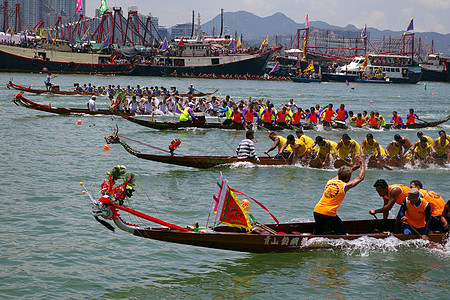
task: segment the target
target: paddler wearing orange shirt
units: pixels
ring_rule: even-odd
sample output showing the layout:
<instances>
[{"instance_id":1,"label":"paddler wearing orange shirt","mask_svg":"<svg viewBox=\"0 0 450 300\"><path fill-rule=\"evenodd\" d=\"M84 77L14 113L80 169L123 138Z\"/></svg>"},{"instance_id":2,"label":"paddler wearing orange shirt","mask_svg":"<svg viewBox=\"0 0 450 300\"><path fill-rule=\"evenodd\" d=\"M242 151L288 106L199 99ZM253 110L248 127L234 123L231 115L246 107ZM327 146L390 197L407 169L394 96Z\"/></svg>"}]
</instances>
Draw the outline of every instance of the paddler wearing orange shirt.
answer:
<instances>
[{"instance_id":1,"label":"paddler wearing orange shirt","mask_svg":"<svg viewBox=\"0 0 450 300\"><path fill-rule=\"evenodd\" d=\"M313 234L318 235L322 235L326 223L334 233L340 235L345 235L346 233L345 227L341 219L337 215L337 210L344 199L348 190L358 185L365 178L365 162L360 156L358 161L352 168L348 166L343 166L339 168L337 176L327 182L322 197L317 204L314 209L315 228ZM352 172L358 168L360 168L358 176L350 182Z\"/></svg>"}]
</instances>

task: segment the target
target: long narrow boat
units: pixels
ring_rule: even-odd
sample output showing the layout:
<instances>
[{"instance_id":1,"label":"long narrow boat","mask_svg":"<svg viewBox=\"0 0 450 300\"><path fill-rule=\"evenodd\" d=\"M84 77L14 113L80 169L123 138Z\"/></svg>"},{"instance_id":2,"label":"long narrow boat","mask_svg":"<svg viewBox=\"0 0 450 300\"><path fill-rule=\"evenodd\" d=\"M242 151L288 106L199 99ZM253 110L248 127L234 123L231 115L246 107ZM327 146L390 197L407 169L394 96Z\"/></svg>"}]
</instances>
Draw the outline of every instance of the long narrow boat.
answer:
<instances>
[{"instance_id":1,"label":"long narrow boat","mask_svg":"<svg viewBox=\"0 0 450 300\"><path fill-rule=\"evenodd\" d=\"M68 91L62 91L53 89L49 90L43 89L34 89L30 87L26 87L15 84L11 81L10 80L7 84L8 89L9 88L13 88L20 91L38 94L45 94L68 95L101 95L100 93L96 92L88 92ZM213 91L208 93L199 92L201 93L194 93L193 96L196 97L200 97L209 96L217 92L218 91L217 89ZM189 96L188 95L188 94L180 94L177 96L185 97ZM137 95L132 93L127 93L128 96Z\"/></svg>"},{"instance_id":2,"label":"long narrow boat","mask_svg":"<svg viewBox=\"0 0 450 300\"><path fill-rule=\"evenodd\" d=\"M295 82L306 83L320 83L321 81L321 79L319 78L308 78L295 76L291 76L290 79Z\"/></svg>"},{"instance_id":3,"label":"long narrow boat","mask_svg":"<svg viewBox=\"0 0 450 300\"><path fill-rule=\"evenodd\" d=\"M256 159L239 159L235 156L195 156L173 155L168 155L146 154L134 149L125 142L122 138L126 138L118 135L118 128L113 130L113 135L104 138L108 144L121 144L126 151L138 158L158 162L175 165L202 169L219 168L226 168L239 163L250 163L259 166L276 166L291 165L287 159L277 159L269 157L261 157L258 162ZM400 159L385 159L380 162L374 157L367 160L367 167L375 169L384 169L391 170L392 167L397 168L401 167ZM294 164L304 166L308 166L312 168L323 168L321 163L311 159L297 160ZM334 158L333 167L337 169L344 165L351 166L353 165L347 160L339 158ZM424 164L422 161L418 162L408 160L404 163L409 163L415 166L425 168L430 166L430 164ZM433 163L442 167L445 163L439 159L435 159Z\"/></svg>"},{"instance_id":4,"label":"long narrow boat","mask_svg":"<svg viewBox=\"0 0 450 300\"><path fill-rule=\"evenodd\" d=\"M51 113L65 115L85 114L92 115L109 115L118 114L114 111L109 109L99 109L95 111L91 111L87 108L67 108L53 107L49 105L40 104L27 99L22 96L22 92L18 93L13 100L15 104L31 109Z\"/></svg>"},{"instance_id":5,"label":"long narrow boat","mask_svg":"<svg viewBox=\"0 0 450 300\"><path fill-rule=\"evenodd\" d=\"M198 224L184 227L169 223L123 205L124 196L117 197L116 188L124 189L129 187L130 176L124 174L126 181L114 188L114 180L111 174L102 186L102 197L96 201L88 191L87 194L92 202L92 212L97 221L109 229L114 231L114 227L103 219L112 220L118 228L139 237L168 242L218 249L256 253L268 253L297 252L327 249L338 249L350 245L352 241L360 239L376 241L387 239L396 239L401 241L418 240L420 236L394 233L395 219L380 219L343 221L347 232L347 235L336 235L329 228L325 228L324 235L313 235L314 223L310 222L300 223L279 223L271 213L277 224L263 224L259 223L245 211L242 202L229 195L230 188L227 181L219 178L219 195L216 220L213 227L199 228ZM449 234L435 232L428 235L428 240L422 240L422 246L443 249ZM138 222L149 221L162 225L156 228L134 224L125 221L121 213L132 214L134 223L138 217ZM244 229L228 226L219 226L226 218L228 223L232 221L236 224L244 224ZM254 222L243 221L244 215L248 215ZM252 199L263 208L268 211L262 204Z\"/></svg>"},{"instance_id":6,"label":"long narrow boat","mask_svg":"<svg viewBox=\"0 0 450 300\"><path fill-rule=\"evenodd\" d=\"M435 127L450 120L450 115L447 116L447 117L441 120L437 121L427 122L411 124L404 124L403 129L415 129L431 127ZM387 129L393 129L396 127L392 124L387 124L385 126L381 126L384 128Z\"/></svg>"}]
</instances>

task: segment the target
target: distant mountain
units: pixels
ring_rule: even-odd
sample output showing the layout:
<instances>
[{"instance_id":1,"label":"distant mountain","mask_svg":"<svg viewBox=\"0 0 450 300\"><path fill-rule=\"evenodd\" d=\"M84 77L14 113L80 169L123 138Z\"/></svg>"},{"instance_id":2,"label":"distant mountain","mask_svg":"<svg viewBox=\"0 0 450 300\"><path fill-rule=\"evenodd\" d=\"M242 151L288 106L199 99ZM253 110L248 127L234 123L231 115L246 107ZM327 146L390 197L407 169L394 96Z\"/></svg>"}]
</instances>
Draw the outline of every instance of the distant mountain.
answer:
<instances>
[{"instance_id":1,"label":"distant mountain","mask_svg":"<svg viewBox=\"0 0 450 300\"><path fill-rule=\"evenodd\" d=\"M279 12L267 17L262 18L246 11L239 11L235 12L228 12L224 13L224 23L227 28L226 34L234 36L236 32L239 36L242 35L245 42L251 45L259 45L268 33L272 40L274 35L277 35L278 42L283 45L289 45L292 38L296 35L297 29L304 28L305 23L297 23L283 14ZM434 32L419 32L414 35L430 45L434 42L434 48L436 52L441 52L445 55L450 56L450 34L442 34ZM340 34L346 31L353 31L356 36L362 29L350 24L345 27L334 26L322 21L310 21L310 27L334 30ZM367 30L370 38L377 39L393 37L403 35L402 31L379 30L370 26ZM217 34L220 30L220 14L213 19L203 24L201 29L205 31L211 35L213 26Z\"/></svg>"}]
</instances>

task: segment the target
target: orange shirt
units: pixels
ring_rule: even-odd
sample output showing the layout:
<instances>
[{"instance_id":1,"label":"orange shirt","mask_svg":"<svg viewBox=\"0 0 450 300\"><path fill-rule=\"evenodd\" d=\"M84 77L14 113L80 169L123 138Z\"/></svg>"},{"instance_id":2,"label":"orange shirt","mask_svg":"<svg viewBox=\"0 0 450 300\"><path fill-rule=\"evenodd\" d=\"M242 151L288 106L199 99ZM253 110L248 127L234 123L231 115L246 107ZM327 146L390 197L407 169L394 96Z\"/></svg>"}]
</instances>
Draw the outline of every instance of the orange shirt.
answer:
<instances>
[{"instance_id":1,"label":"orange shirt","mask_svg":"<svg viewBox=\"0 0 450 300\"><path fill-rule=\"evenodd\" d=\"M395 184L393 185L389 185L388 188L388 194L385 196L383 197L388 200L389 200L391 191L394 187L399 187L402 189L402 193L398 196L397 195L396 202L397 204L402 205L404 199L407 198L410 188L404 185L400 184Z\"/></svg>"},{"instance_id":2,"label":"orange shirt","mask_svg":"<svg viewBox=\"0 0 450 300\"><path fill-rule=\"evenodd\" d=\"M253 122L254 116L254 112L256 112L252 109L253 110L248 109L245 115L245 120L249 122Z\"/></svg>"},{"instance_id":3,"label":"orange shirt","mask_svg":"<svg viewBox=\"0 0 450 300\"><path fill-rule=\"evenodd\" d=\"M430 203L431 213L432 216L441 216L444 209L446 203L445 202L443 198L438 194L432 191L426 190L419 190L422 194L424 199L429 203Z\"/></svg>"},{"instance_id":4,"label":"orange shirt","mask_svg":"<svg viewBox=\"0 0 450 300\"><path fill-rule=\"evenodd\" d=\"M287 111L283 113L283 111L280 111L277 116L277 122L284 122L286 121Z\"/></svg>"},{"instance_id":5,"label":"orange shirt","mask_svg":"<svg viewBox=\"0 0 450 300\"><path fill-rule=\"evenodd\" d=\"M300 124L302 115L303 114L298 111L296 111L293 115L293 124L296 125Z\"/></svg>"},{"instance_id":6,"label":"orange shirt","mask_svg":"<svg viewBox=\"0 0 450 300\"><path fill-rule=\"evenodd\" d=\"M357 117L356 120L356 126L359 127L363 126L364 124L364 118L362 117Z\"/></svg>"},{"instance_id":7,"label":"orange shirt","mask_svg":"<svg viewBox=\"0 0 450 300\"><path fill-rule=\"evenodd\" d=\"M323 120L329 122L333 121L332 120L332 117L334 113L334 110L332 109L328 109L326 110L325 111L325 115Z\"/></svg>"},{"instance_id":8,"label":"orange shirt","mask_svg":"<svg viewBox=\"0 0 450 300\"><path fill-rule=\"evenodd\" d=\"M344 121L346 116L345 114L346 110L344 109L339 108L336 112L337 116L336 115L336 120L340 121Z\"/></svg>"},{"instance_id":9,"label":"orange shirt","mask_svg":"<svg viewBox=\"0 0 450 300\"><path fill-rule=\"evenodd\" d=\"M243 119L242 118L241 113L239 110L237 113L233 112L233 116L232 117L234 121L238 123L242 123Z\"/></svg>"},{"instance_id":10,"label":"orange shirt","mask_svg":"<svg viewBox=\"0 0 450 300\"><path fill-rule=\"evenodd\" d=\"M345 197L344 186L345 188L346 183L340 180L336 179L332 179L327 182L324 192L322 197L314 208L314 212L329 216L336 216L337 209L340 205Z\"/></svg>"}]
</instances>

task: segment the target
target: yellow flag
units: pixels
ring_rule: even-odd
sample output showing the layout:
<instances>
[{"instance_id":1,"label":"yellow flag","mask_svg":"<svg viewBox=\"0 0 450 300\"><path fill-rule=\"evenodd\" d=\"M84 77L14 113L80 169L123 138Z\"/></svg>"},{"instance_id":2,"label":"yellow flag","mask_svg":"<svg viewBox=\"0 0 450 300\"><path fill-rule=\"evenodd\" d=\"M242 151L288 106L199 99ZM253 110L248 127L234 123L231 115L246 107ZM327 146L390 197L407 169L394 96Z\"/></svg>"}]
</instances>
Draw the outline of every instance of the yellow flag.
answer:
<instances>
[{"instance_id":1,"label":"yellow flag","mask_svg":"<svg viewBox=\"0 0 450 300\"><path fill-rule=\"evenodd\" d=\"M269 34L267 34L266 38L263 40L260 46L260 49L262 49L264 45L268 45L268 42Z\"/></svg>"},{"instance_id":2,"label":"yellow flag","mask_svg":"<svg viewBox=\"0 0 450 300\"><path fill-rule=\"evenodd\" d=\"M309 71L314 71L314 67L313 62L312 60L306 69L305 67L305 71L304 69L303 73L311 72Z\"/></svg>"},{"instance_id":3,"label":"yellow flag","mask_svg":"<svg viewBox=\"0 0 450 300\"><path fill-rule=\"evenodd\" d=\"M241 47L242 47L241 40L239 36L236 44L236 47L237 49Z\"/></svg>"}]
</instances>

